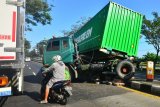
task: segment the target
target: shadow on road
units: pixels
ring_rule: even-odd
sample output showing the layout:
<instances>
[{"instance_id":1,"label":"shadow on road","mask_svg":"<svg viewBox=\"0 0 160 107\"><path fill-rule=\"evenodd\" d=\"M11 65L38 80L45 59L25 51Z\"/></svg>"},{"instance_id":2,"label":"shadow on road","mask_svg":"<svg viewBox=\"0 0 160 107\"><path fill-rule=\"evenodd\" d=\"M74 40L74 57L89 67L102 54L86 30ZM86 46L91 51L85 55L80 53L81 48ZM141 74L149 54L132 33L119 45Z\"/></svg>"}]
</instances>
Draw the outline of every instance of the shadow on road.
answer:
<instances>
[{"instance_id":1,"label":"shadow on road","mask_svg":"<svg viewBox=\"0 0 160 107\"><path fill-rule=\"evenodd\" d=\"M41 97L39 93L37 92L30 92L24 91L24 95L26 95L33 99L34 100L39 102L41 99Z\"/></svg>"},{"instance_id":2,"label":"shadow on road","mask_svg":"<svg viewBox=\"0 0 160 107\"><path fill-rule=\"evenodd\" d=\"M7 99L9 98L7 97L0 97L0 107L2 107Z\"/></svg>"},{"instance_id":3,"label":"shadow on road","mask_svg":"<svg viewBox=\"0 0 160 107\"><path fill-rule=\"evenodd\" d=\"M24 81L27 82L35 84L40 84L42 79L42 77L31 75L26 76L24 77Z\"/></svg>"},{"instance_id":4,"label":"shadow on road","mask_svg":"<svg viewBox=\"0 0 160 107\"><path fill-rule=\"evenodd\" d=\"M24 80L25 82L34 83L40 84L43 78L41 73L41 69L36 75L37 76L33 75L30 75L24 76Z\"/></svg>"}]
</instances>

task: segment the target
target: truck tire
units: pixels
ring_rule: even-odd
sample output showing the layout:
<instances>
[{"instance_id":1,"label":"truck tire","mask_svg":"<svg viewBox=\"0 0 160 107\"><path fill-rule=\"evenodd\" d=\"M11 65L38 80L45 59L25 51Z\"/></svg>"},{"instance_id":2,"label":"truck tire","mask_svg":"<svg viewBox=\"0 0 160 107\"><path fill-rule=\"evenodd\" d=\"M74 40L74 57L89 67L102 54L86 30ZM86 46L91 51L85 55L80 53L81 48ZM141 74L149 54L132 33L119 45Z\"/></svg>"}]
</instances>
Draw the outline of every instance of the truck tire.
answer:
<instances>
[{"instance_id":1,"label":"truck tire","mask_svg":"<svg viewBox=\"0 0 160 107\"><path fill-rule=\"evenodd\" d=\"M119 62L116 68L117 73L120 78L124 80L128 80L132 78L134 76L135 70L135 69L132 63L128 61L124 60L124 61Z\"/></svg>"}]
</instances>

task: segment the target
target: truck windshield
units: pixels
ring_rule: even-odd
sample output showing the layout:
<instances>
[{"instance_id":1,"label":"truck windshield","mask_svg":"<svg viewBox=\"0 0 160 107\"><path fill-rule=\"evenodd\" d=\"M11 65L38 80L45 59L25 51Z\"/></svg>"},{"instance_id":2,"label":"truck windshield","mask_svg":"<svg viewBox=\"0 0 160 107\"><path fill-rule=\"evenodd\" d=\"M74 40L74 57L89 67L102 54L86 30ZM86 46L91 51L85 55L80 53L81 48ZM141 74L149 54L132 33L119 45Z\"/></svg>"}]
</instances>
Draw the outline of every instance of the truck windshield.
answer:
<instances>
[{"instance_id":1,"label":"truck windshield","mask_svg":"<svg viewBox=\"0 0 160 107\"><path fill-rule=\"evenodd\" d=\"M47 46L47 51L59 51L60 49L60 41L49 41L48 45Z\"/></svg>"}]
</instances>

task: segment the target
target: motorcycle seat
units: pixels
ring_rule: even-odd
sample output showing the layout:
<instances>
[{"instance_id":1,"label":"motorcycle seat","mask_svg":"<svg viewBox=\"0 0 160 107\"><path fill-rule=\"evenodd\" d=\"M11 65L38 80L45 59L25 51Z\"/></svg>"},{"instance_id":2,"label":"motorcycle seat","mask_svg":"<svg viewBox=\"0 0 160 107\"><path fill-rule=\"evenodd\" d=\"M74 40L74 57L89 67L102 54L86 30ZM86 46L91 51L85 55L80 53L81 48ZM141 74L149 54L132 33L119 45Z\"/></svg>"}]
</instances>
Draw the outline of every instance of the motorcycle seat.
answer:
<instances>
[{"instance_id":1,"label":"motorcycle seat","mask_svg":"<svg viewBox=\"0 0 160 107\"><path fill-rule=\"evenodd\" d=\"M61 80L63 81L58 81L55 83L54 83L52 87L54 88L61 87L67 85L69 81L67 80Z\"/></svg>"}]
</instances>

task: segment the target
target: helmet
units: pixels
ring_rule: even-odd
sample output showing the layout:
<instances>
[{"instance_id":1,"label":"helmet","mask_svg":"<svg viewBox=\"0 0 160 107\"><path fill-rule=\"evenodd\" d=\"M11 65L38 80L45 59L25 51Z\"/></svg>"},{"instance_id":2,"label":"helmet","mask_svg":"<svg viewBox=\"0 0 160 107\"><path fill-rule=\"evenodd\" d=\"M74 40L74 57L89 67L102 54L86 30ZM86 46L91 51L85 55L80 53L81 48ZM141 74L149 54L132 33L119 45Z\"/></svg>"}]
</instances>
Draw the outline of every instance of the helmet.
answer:
<instances>
[{"instance_id":1,"label":"helmet","mask_svg":"<svg viewBox=\"0 0 160 107\"><path fill-rule=\"evenodd\" d=\"M62 59L60 55L55 55L57 56L53 56L52 60L56 62L61 60Z\"/></svg>"}]
</instances>

